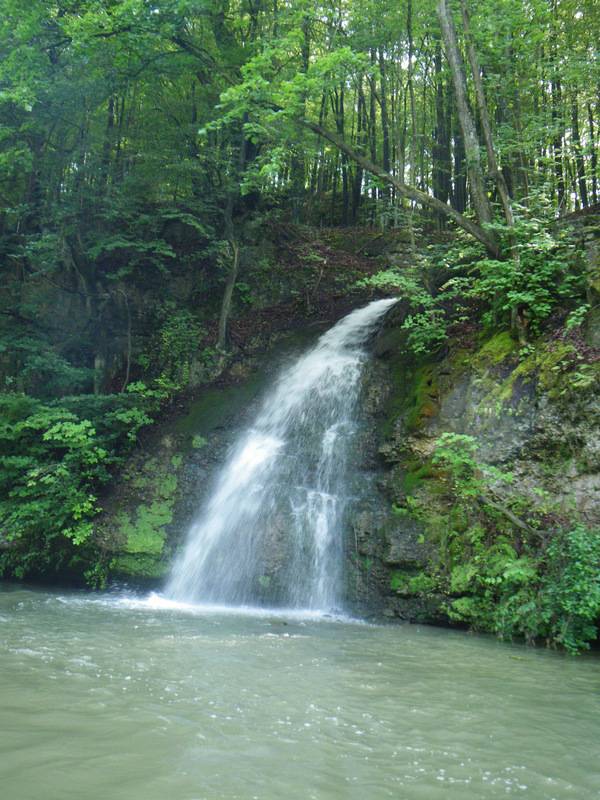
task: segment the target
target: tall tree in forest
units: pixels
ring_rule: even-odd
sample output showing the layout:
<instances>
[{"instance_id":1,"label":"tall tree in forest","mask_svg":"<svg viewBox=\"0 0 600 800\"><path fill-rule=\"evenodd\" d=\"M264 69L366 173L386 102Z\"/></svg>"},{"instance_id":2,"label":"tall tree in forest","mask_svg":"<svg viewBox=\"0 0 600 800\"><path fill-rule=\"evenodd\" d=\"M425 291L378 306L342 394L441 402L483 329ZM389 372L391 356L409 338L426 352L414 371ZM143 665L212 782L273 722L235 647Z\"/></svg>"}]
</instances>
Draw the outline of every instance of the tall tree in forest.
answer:
<instances>
[{"instance_id":1,"label":"tall tree in forest","mask_svg":"<svg viewBox=\"0 0 600 800\"><path fill-rule=\"evenodd\" d=\"M481 224L491 223L493 215L485 184L485 179L480 156L480 144L474 120L469 106L465 71L458 43L455 25L447 0L438 0L437 11L447 58L450 68L456 101L458 118L462 133L465 150L470 193L474 209Z\"/></svg>"}]
</instances>

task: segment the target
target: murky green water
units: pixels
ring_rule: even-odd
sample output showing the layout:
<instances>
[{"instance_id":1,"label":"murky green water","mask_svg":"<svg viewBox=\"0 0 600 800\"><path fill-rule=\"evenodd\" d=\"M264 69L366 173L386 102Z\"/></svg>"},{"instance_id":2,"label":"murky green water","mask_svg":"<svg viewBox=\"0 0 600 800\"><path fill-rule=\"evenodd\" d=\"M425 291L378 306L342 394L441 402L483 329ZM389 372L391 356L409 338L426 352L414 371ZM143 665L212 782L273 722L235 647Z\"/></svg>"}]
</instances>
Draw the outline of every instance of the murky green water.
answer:
<instances>
[{"instance_id":1,"label":"murky green water","mask_svg":"<svg viewBox=\"0 0 600 800\"><path fill-rule=\"evenodd\" d=\"M600 661L596 656L575 659L454 632L416 627L384 628L344 623L157 609L122 600L81 595L59 595L9 587L0 593L1 693L0 796L12 800L311 800L374 800L391 797L403 800L474 800L503 797L587 800L600 797Z\"/></svg>"}]
</instances>

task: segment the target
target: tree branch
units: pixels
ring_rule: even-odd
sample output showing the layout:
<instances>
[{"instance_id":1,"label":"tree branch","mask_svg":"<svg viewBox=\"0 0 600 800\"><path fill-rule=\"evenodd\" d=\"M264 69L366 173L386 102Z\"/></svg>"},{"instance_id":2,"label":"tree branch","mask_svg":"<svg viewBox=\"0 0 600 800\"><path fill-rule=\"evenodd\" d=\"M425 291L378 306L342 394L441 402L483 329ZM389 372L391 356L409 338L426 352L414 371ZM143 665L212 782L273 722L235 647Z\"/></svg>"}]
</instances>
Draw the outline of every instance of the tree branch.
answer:
<instances>
[{"instance_id":1,"label":"tree branch","mask_svg":"<svg viewBox=\"0 0 600 800\"><path fill-rule=\"evenodd\" d=\"M430 195L418 189L407 185L352 148L338 135L309 120L302 120L303 124L315 133L330 142L365 170L396 189L400 195L412 200L422 206L428 207L448 217L469 234L484 245L490 254L497 258L500 254L499 249L494 237L477 224L473 222L445 203Z\"/></svg>"}]
</instances>

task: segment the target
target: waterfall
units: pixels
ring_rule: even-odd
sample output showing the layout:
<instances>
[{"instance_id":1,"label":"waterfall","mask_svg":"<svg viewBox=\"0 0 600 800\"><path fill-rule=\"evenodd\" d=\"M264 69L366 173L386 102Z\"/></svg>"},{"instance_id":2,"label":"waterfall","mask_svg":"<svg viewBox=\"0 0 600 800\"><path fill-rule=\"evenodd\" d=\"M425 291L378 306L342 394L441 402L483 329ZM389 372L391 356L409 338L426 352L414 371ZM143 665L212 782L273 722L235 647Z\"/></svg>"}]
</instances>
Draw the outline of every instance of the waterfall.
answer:
<instances>
[{"instance_id":1,"label":"waterfall","mask_svg":"<svg viewBox=\"0 0 600 800\"><path fill-rule=\"evenodd\" d=\"M339 602L343 540L343 517L347 499L347 465L349 446L356 428L356 414L362 369L367 357L365 345L384 313L397 301L393 299L375 301L345 317L319 339L315 346L284 370L266 397L252 425L237 439L208 499L188 533L186 543L173 568L165 593L172 600L240 605L263 603L326 611L335 609Z\"/></svg>"}]
</instances>

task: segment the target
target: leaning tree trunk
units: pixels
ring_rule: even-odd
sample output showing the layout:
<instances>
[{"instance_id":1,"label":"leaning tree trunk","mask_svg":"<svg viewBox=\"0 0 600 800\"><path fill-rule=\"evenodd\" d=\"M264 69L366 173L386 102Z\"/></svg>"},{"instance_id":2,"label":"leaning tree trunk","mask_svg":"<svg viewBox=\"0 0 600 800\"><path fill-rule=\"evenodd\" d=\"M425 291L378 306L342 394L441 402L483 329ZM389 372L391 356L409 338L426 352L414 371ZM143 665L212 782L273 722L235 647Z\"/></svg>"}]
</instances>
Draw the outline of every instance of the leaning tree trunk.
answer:
<instances>
[{"instance_id":1,"label":"leaning tree trunk","mask_svg":"<svg viewBox=\"0 0 600 800\"><path fill-rule=\"evenodd\" d=\"M233 220L233 199L230 195L225 212L225 227L227 240L231 250L231 262L221 306L218 329L217 349L223 352L226 350L228 339L228 323L230 315L234 290L238 275L239 269L239 243L234 231Z\"/></svg>"},{"instance_id":2,"label":"leaning tree trunk","mask_svg":"<svg viewBox=\"0 0 600 800\"><path fill-rule=\"evenodd\" d=\"M470 31L470 20L466 0L461 0L461 9L467 53L474 85L482 132L486 148L488 163L488 169L495 182L507 225L512 228L514 224L514 218L508 188L502 171L499 167L494 147L491 127L478 58L472 39Z\"/></svg>"},{"instance_id":3,"label":"leaning tree trunk","mask_svg":"<svg viewBox=\"0 0 600 800\"><path fill-rule=\"evenodd\" d=\"M233 237L228 240L231 249L232 257L231 267L228 276L222 302L219 322L217 348L223 352L226 348L227 343L228 323L231 309L233 292L237 278L239 267L239 245L236 239Z\"/></svg>"},{"instance_id":4,"label":"leaning tree trunk","mask_svg":"<svg viewBox=\"0 0 600 800\"><path fill-rule=\"evenodd\" d=\"M472 114L468 104L465 71L458 45L456 31L447 0L439 0L437 11L447 58L450 68L455 94L459 123L462 131L465 149L470 193L474 210L481 225L492 222L492 209L486 190L480 155L480 145Z\"/></svg>"},{"instance_id":5,"label":"leaning tree trunk","mask_svg":"<svg viewBox=\"0 0 600 800\"><path fill-rule=\"evenodd\" d=\"M453 207L442 202L428 193L407 185L398 178L384 171L381 166L374 163L351 147L338 135L309 120L304 120L303 124L314 132L332 143L342 154L351 159L366 171L395 188L400 196L413 200L420 205L438 212L451 219L470 235L483 244L491 255L498 257L500 253L496 239L484 228L456 211Z\"/></svg>"}]
</instances>

